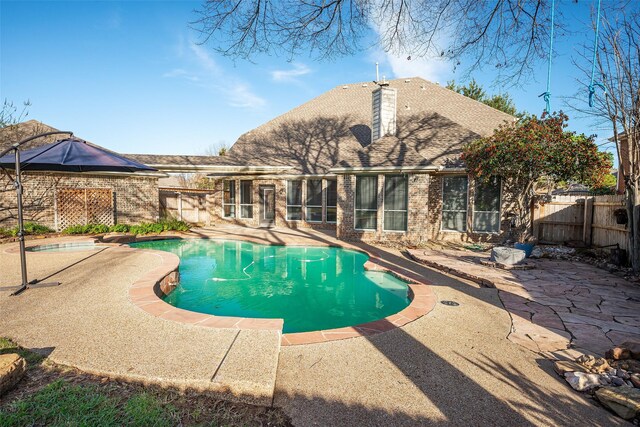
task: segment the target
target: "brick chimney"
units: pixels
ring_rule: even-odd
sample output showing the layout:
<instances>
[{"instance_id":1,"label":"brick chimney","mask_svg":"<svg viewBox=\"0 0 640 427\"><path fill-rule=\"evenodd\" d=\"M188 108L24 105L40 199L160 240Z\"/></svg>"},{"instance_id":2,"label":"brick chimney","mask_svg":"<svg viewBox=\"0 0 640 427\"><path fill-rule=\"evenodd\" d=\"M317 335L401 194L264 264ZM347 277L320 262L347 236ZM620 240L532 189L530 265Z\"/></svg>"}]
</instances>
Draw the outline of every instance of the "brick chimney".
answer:
<instances>
[{"instance_id":1,"label":"brick chimney","mask_svg":"<svg viewBox=\"0 0 640 427\"><path fill-rule=\"evenodd\" d=\"M379 83L379 87L372 92L372 115L371 138L372 143L381 138L388 135L395 135L396 131L396 111L397 89L390 88L387 82Z\"/></svg>"}]
</instances>

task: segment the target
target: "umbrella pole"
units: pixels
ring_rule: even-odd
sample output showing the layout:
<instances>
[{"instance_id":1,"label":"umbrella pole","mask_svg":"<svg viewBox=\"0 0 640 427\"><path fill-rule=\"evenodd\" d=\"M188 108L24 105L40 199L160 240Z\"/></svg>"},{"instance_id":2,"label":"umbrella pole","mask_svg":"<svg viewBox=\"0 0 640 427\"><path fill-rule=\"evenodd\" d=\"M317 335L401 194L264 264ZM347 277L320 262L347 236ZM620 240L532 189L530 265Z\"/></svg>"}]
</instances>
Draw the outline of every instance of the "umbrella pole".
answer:
<instances>
[{"instance_id":1,"label":"umbrella pole","mask_svg":"<svg viewBox=\"0 0 640 427\"><path fill-rule=\"evenodd\" d=\"M36 279L30 283L28 282L26 260L26 251L24 239L23 207L22 194L23 190L21 180L20 156L19 147L27 142L41 137L58 134L68 134L73 135L73 132L59 131L53 132L48 132L30 137L19 142L13 145L8 149L0 153L0 157L13 150L15 154L15 179L14 184L17 193L18 221L18 236L20 253L21 273L22 282L18 290L14 291L11 296L17 295L23 292L28 288L58 286L60 282L39 283Z\"/></svg>"},{"instance_id":2,"label":"umbrella pole","mask_svg":"<svg viewBox=\"0 0 640 427\"><path fill-rule=\"evenodd\" d=\"M20 253L21 273L22 282L18 290L14 291L10 296L14 296L19 294L30 288L45 287L58 286L61 282L53 282L41 283L36 280L29 282L27 274L26 256L25 237L23 213L23 201L22 199L23 189L21 181L20 158L19 150L16 147L15 152L15 184L17 195L18 219L18 236Z\"/></svg>"},{"instance_id":3,"label":"umbrella pole","mask_svg":"<svg viewBox=\"0 0 640 427\"><path fill-rule=\"evenodd\" d=\"M22 191L20 164L20 156L19 151L16 147L15 152L15 180L14 184L17 194L18 216L18 237L20 249L20 255L21 271L22 283L20 288L10 295L16 295L27 289L28 285L26 261L26 254L24 238L23 210Z\"/></svg>"}]
</instances>

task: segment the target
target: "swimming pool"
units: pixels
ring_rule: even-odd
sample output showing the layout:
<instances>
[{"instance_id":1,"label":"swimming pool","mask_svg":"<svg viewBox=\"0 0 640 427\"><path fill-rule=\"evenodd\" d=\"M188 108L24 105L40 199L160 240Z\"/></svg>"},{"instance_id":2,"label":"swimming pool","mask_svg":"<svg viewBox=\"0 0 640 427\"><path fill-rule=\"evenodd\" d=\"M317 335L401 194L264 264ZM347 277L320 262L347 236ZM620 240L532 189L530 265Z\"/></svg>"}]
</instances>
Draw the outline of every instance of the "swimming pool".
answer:
<instances>
[{"instance_id":1,"label":"swimming pool","mask_svg":"<svg viewBox=\"0 0 640 427\"><path fill-rule=\"evenodd\" d=\"M368 271L363 268L368 256L361 252L332 247L271 246L247 242L196 239L192 240L166 240L132 243L132 247L167 251L180 256L180 282L177 288L164 297L165 302L182 309L219 316L230 316L254 318L284 318L283 332L288 333L330 329L356 325L380 319L401 311L410 304L407 283L388 273Z\"/></svg>"},{"instance_id":2,"label":"swimming pool","mask_svg":"<svg viewBox=\"0 0 640 427\"><path fill-rule=\"evenodd\" d=\"M84 242L75 242L67 243L49 244L27 247L26 250L32 252L68 252L76 251L91 250L104 249L104 246L97 246L94 242L90 241Z\"/></svg>"}]
</instances>

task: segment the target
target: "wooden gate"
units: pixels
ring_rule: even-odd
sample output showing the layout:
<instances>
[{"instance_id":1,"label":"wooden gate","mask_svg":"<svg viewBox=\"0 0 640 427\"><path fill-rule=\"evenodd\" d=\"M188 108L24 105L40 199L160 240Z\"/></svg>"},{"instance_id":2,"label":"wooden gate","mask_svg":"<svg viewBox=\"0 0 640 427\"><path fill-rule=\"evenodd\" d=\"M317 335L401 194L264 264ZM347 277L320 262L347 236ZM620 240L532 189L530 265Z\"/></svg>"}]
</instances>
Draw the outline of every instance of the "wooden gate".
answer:
<instances>
[{"instance_id":1,"label":"wooden gate","mask_svg":"<svg viewBox=\"0 0 640 427\"><path fill-rule=\"evenodd\" d=\"M91 188L89 189L59 189L56 191L55 206L55 224L57 230L62 230L73 225L100 224L114 225L114 205L113 193L111 189L99 189Z\"/></svg>"},{"instance_id":2,"label":"wooden gate","mask_svg":"<svg viewBox=\"0 0 640 427\"><path fill-rule=\"evenodd\" d=\"M210 224L210 215L208 209L208 198L214 193L210 190L180 189L169 189L161 188L159 194L161 210L162 216L176 219L190 223L208 225Z\"/></svg>"}]
</instances>

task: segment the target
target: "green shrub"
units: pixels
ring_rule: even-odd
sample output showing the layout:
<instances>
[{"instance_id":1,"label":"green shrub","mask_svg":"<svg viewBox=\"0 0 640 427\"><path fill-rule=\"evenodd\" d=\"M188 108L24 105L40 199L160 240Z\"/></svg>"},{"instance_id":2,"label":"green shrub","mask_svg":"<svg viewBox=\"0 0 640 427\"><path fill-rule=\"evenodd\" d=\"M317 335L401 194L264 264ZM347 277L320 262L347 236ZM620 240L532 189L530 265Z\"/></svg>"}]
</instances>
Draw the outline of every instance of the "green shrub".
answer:
<instances>
[{"instance_id":1,"label":"green shrub","mask_svg":"<svg viewBox=\"0 0 640 427\"><path fill-rule=\"evenodd\" d=\"M62 233L67 234L85 234L87 229L87 225L73 225L75 226L70 226L66 228L62 231Z\"/></svg>"},{"instance_id":2,"label":"green shrub","mask_svg":"<svg viewBox=\"0 0 640 427\"><path fill-rule=\"evenodd\" d=\"M157 222L142 222L136 225L118 224L109 227L103 224L73 225L64 229L62 232L65 234L97 234L113 232L118 233L146 234L155 233L161 233L164 231L189 231L190 227L186 222L173 220L164 220Z\"/></svg>"},{"instance_id":3,"label":"green shrub","mask_svg":"<svg viewBox=\"0 0 640 427\"><path fill-rule=\"evenodd\" d=\"M190 229L189 225L182 221L172 220L162 220L158 222L149 223L145 222L135 225L117 224L111 227L101 224L75 225L66 228L62 233L69 234L98 234L110 232L129 232L133 234L140 235L154 233L160 233L164 231L187 231Z\"/></svg>"},{"instance_id":4,"label":"green shrub","mask_svg":"<svg viewBox=\"0 0 640 427\"><path fill-rule=\"evenodd\" d=\"M109 232L109 227L103 224L88 224L86 225L76 225L68 227L62 231L67 234L98 234L105 233Z\"/></svg>"},{"instance_id":5,"label":"green shrub","mask_svg":"<svg viewBox=\"0 0 640 427\"><path fill-rule=\"evenodd\" d=\"M34 222L26 222L23 224L25 235L32 235L52 233L55 231L43 225L38 224ZM0 228L0 237L16 237L18 234L18 227L16 226L10 229Z\"/></svg>"},{"instance_id":6,"label":"green shrub","mask_svg":"<svg viewBox=\"0 0 640 427\"><path fill-rule=\"evenodd\" d=\"M124 233L129 232L130 228L130 226L125 224L118 224L111 226L109 229L110 232Z\"/></svg>"}]
</instances>

